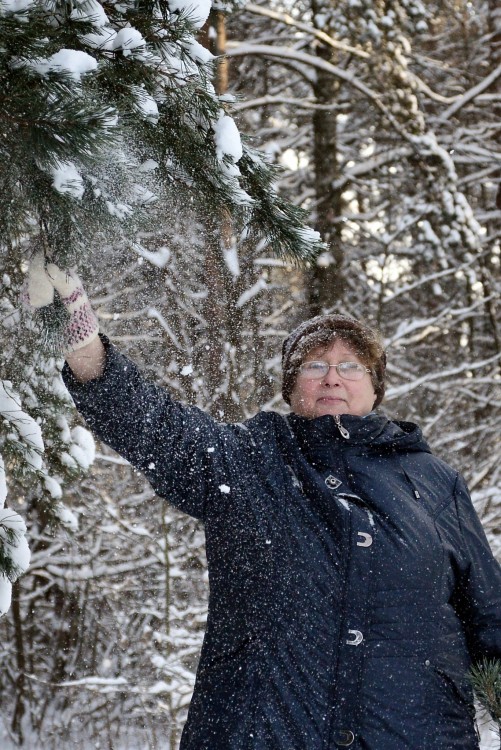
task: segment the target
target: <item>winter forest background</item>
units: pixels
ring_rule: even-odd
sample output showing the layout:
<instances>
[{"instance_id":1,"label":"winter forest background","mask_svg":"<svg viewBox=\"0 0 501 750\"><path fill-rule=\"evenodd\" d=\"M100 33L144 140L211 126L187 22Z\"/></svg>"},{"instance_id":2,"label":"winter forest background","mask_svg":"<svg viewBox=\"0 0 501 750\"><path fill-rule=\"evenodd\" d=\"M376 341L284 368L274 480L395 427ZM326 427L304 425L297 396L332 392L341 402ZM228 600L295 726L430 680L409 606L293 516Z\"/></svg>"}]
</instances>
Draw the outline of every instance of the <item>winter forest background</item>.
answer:
<instances>
[{"instance_id":1,"label":"winter forest background","mask_svg":"<svg viewBox=\"0 0 501 750\"><path fill-rule=\"evenodd\" d=\"M389 388L384 409L393 417L420 422L435 452L464 473L496 554L501 558L501 330L496 306L500 293L501 175L501 11L496 0L317 0L215 5L187 0L0 0L0 571L0 603L7 612L0 621L0 747L175 750L186 715L205 621L207 590L202 527L157 498L139 474L103 445L95 445L74 411L60 379L61 359L53 353L62 316L56 306L50 319L25 315L18 297L30 256L41 249L64 267L78 265L103 330L153 378L186 403L196 404L222 420L238 421L262 409L286 409L280 397L280 345L287 332L304 317L322 311L343 311L380 326L389 352ZM29 570L18 578L27 561L23 524L32 554Z\"/></svg>"}]
</instances>

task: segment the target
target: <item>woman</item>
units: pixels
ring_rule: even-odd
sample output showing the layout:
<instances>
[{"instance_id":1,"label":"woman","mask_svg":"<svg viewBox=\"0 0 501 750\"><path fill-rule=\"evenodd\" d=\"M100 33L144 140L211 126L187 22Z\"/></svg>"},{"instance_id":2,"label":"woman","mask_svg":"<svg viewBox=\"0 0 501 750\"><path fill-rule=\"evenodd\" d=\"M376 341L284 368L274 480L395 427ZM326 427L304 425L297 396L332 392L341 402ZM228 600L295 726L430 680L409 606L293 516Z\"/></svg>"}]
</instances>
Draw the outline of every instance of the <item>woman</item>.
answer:
<instances>
[{"instance_id":1,"label":"woman","mask_svg":"<svg viewBox=\"0 0 501 750\"><path fill-rule=\"evenodd\" d=\"M217 424L208 414L175 402L164 390L146 381L133 364L97 333L97 323L77 277L50 266L29 277L28 295L33 305L48 304L53 283L70 312L69 349L63 376L77 406L95 433L145 474L158 494L181 509L205 522L210 588L208 621L193 698L181 743L182 750L328 750L346 746L362 750L473 750L477 747L471 691L465 676L472 659L501 656L501 570L493 557L463 481L455 471L433 455L415 424L391 421L375 411L384 396L385 354L375 333L361 322L339 315L324 315L305 322L289 335L283 346L283 397L291 405L291 416L263 412L240 425Z\"/></svg>"}]
</instances>

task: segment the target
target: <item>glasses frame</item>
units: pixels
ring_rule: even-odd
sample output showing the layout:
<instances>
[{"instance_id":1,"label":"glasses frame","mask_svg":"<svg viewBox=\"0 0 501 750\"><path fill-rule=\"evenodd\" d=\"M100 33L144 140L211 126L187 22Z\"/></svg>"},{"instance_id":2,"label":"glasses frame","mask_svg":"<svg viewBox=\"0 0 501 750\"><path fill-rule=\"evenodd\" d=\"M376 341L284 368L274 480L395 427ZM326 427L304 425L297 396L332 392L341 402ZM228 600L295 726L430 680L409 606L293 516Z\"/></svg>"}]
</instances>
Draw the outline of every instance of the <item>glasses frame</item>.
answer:
<instances>
[{"instance_id":1,"label":"glasses frame","mask_svg":"<svg viewBox=\"0 0 501 750\"><path fill-rule=\"evenodd\" d=\"M298 374L310 380L321 380L325 378L331 368L335 368L339 376L344 380L354 382L358 382L363 379L363 375L359 378L349 378L338 369L343 365L351 364L351 365L355 364L364 369L366 373L372 374L372 370L360 363L354 362L342 362L332 365L322 360L312 360L301 363ZM305 375L303 371L303 366L314 363L325 365L329 369L320 377L313 377Z\"/></svg>"}]
</instances>

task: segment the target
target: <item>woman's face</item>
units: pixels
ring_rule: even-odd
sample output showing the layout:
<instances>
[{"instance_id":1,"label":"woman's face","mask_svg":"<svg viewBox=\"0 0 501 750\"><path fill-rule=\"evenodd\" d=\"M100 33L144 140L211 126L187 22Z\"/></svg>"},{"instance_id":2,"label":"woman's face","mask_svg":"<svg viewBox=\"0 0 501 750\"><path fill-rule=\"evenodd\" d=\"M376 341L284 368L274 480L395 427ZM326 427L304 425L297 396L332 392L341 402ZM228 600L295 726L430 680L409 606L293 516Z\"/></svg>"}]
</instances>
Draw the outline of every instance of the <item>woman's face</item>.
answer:
<instances>
[{"instance_id":1,"label":"woman's face","mask_svg":"<svg viewBox=\"0 0 501 750\"><path fill-rule=\"evenodd\" d=\"M361 380L355 381L343 379L337 372L336 368L330 367L327 375L321 379L308 379L299 373L290 399L291 408L294 413L307 418L313 418L325 415L332 415L349 414L363 416L367 414L372 410L376 397L370 374L366 372ZM311 350L305 358L304 362L316 360L326 362L330 365L334 365L344 362L354 362L364 365L361 359L343 341L337 340L327 348L319 347Z\"/></svg>"}]
</instances>

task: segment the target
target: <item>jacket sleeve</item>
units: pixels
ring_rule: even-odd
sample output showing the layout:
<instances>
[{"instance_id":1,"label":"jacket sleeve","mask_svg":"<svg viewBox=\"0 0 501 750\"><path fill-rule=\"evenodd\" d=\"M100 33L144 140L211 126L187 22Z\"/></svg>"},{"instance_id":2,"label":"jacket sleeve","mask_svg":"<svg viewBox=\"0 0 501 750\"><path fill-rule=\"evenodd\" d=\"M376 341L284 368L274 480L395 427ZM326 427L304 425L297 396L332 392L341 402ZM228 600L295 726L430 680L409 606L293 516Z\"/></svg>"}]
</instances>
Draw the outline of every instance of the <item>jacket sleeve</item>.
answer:
<instances>
[{"instance_id":1,"label":"jacket sleeve","mask_svg":"<svg viewBox=\"0 0 501 750\"><path fill-rule=\"evenodd\" d=\"M77 382L67 364L63 369L63 379L78 409L95 435L111 447L145 475L156 492L181 510L199 519L205 520L207 499L210 493L225 483L225 464L235 447L235 439L228 426L218 423L200 409L179 404L162 388L146 380L135 365L102 336L107 352L105 371L102 376L86 383Z\"/></svg>"},{"instance_id":2,"label":"jacket sleeve","mask_svg":"<svg viewBox=\"0 0 501 750\"><path fill-rule=\"evenodd\" d=\"M455 488L456 510L460 528L462 568L456 592L456 608L464 624L471 658L476 662L484 657L501 659L501 567L494 557L483 528L472 502L464 480L459 476Z\"/></svg>"}]
</instances>

